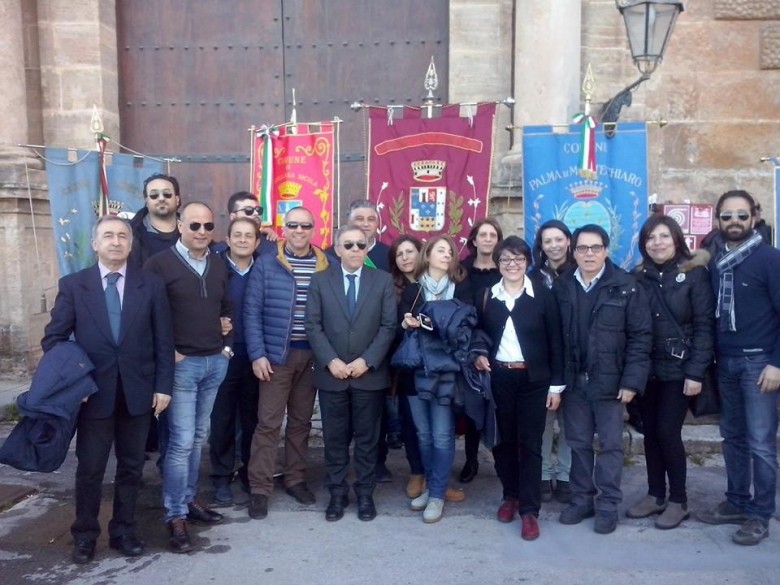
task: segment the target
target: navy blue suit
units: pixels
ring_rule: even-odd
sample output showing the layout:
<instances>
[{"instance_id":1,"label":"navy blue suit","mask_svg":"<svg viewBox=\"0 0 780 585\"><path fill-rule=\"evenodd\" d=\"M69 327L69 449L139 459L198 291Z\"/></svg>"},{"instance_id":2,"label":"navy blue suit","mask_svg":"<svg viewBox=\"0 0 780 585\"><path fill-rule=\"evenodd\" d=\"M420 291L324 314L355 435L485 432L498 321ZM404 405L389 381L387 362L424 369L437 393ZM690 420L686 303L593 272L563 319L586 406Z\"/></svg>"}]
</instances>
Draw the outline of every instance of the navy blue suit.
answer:
<instances>
[{"instance_id":1,"label":"navy blue suit","mask_svg":"<svg viewBox=\"0 0 780 585\"><path fill-rule=\"evenodd\" d=\"M100 533L99 514L103 478L111 446L115 442L117 465L115 481L114 513L109 525L109 536L116 537L135 532L135 507L144 461L144 448L152 413L153 395L157 393L171 395L174 369L173 324L164 284L159 277L128 265L122 303L119 339L115 341L110 328L103 284L97 264L64 277L59 281L59 291L41 342L44 352L73 334L77 343L85 350L95 367L93 375L99 390L82 405L77 431L76 520L70 529L76 540L96 540Z\"/></svg>"}]
</instances>

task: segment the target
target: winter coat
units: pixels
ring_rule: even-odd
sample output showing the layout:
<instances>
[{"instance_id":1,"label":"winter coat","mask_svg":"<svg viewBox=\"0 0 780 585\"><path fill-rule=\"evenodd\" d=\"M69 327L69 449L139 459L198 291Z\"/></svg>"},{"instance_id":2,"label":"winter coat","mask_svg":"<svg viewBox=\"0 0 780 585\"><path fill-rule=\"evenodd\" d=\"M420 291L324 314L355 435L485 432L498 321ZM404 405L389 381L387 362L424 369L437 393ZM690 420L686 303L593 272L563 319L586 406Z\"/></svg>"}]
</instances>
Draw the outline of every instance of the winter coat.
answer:
<instances>
[{"instance_id":1,"label":"winter coat","mask_svg":"<svg viewBox=\"0 0 780 585\"><path fill-rule=\"evenodd\" d=\"M660 270L651 262L644 262L634 270L638 283L646 292L649 300L653 322L653 339L651 376L662 381L679 381L686 379L701 381L713 358L715 326L715 300L706 266L711 256L707 250L697 250L691 260L671 261ZM674 357L666 350L667 340L680 339L680 328L684 334L688 351L684 359ZM661 303L659 296L665 301L667 309Z\"/></svg>"}]
</instances>

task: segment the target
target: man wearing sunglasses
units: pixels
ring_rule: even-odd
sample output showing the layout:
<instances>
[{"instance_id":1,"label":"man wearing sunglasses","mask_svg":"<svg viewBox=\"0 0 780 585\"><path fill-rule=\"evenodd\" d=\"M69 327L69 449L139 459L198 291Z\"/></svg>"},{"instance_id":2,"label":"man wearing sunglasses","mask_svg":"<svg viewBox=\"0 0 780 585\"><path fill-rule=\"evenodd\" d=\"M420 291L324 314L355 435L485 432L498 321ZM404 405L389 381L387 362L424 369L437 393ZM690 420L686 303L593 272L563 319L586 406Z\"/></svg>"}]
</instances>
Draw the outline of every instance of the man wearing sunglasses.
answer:
<instances>
[{"instance_id":1,"label":"man wearing sunglasses","mask_svg":"<svg viewBox=\"0 0 780 585\"><path fill-rule=\"evenodd\" d=\"M257 257L264 253L273 253L277 250L275 243L278 239L276 233L272 227L261 227L263 209L254 195L247 191L239 191L231 195L228 199L227 205L228 221L231 222L239 218L247 218L254 222L258 229L258 245L253 256ZM214 242L210 250L221 255L227 251L227 242Z\"/></svg>"},{"instance_id":2,"label":"man wearing sunglasses","mask_svg":"<svg viewBox=\"0 0 780 585\"><path fill-rule=\"evenodd\" d=\"M389 246L378 241L379 215L375 204L367 200L358 200L350 203L348 214L348 223L361 229L366 237L367 251L365 262L366 266L389 272ZM339 259L335 246L328 249L327 252L332 261L337 263Z\"/></svg>"},{"instance_id":3,"label":"man wearing sunglasses","mask_svg":"<svg viewBox=\"0 0 780 585\"><path fill-rule=\"evenodd\" d=\"M312 276L328 267L328 261L322 250L310 243L314 232L314 217L308 209L298 207L287 212L284 218L284 238L276 243L276 253L259 255L249 276L244 303L244 327L248 353L254 373L260 380L259 401L256 426L253 432L248 469L249 486L251 492L248 513L251 518L260 519L267 517L269 499L272 494L280 431L286 410L287 422L285 435L284 482L285 491L301 504L312 505L316 498L306 485L307 451L316 391L313 376L313 356L304 325L306 301Z\"/></svg>"},{"instance_id":4,"label":"man wearing sunglasses","mask_svg":"<svg viewBox=\"0 0 780 585\"><path fill-rule=\"evenodd\" d=\"M214 227L212 210L205 203L191 202L182 207L178 226L181 236L173 247L150 258L143 268L159 275L165 283L173 317L175 352L175 366L171 405L168 415L168 441L163 468L163 498L165 517L170 533L170 548L177 553L189 552L193 547L188 531L187 520L203 524L213 524L222 521L221 515L204 507L196 499L201 449L208 436L210 417L218 388L225 376L232 352L232 305L228 291L228 270L225 263L208 253Z\"/></svg>"},{"instance_id":5,"label":"man wearing sunglasses","mask_svg":"<svg viewBox=\"0 0 780 585\"><path fill-rule=\"evenodd\" d=\"M389 273L364 266L368 248L368 238L359 226L349 225L337 230L335 250L341 261L328 270L314 275L310 286L306 312L306 330L315 358L314 382L318 389L325 443L324 456L328 476L326 481L331 497L326 513L326 521L340 520L348 503L349 485L346 479L349 466L349 446L354 438L354 464L356 480L353 487L357 496L358 519L369 522L377 515L373 498L382 412L389 381L387 354L395 335L397 312L393 280Z\"/></svg>"},{"instance_id":6,"label":"man wearing sunglasses","mask_svg":"<svg viewBox=\"0 0 780 585\"><path fill-rule=\"evenodd\" d=\"M755 227L757 204L747 191L736 190L723 193L716 206L719 230L726 247L710 261L710 273L717 300L716 344L721 411L719 422L728 483L726 499L714 508L698 514L699 519L710 524L737 524L741 527L732 536L733 542L742 545L755 545L769 535L768 524L775 511L777 472L776 438L778 427L777 409L780 384L780 252L766 243Z\"/></svg>"},{"instance_id":7,"label":"man wearing sunglasses","mask_svg":"<svg viewBox=\"0 0 780 585\"><path fill-rule=\"evenodd\" d=\"M177 211L181 203L179 184L175 177L163 174L157 173L147 178L144 182L143 191L145 206L137 212L130 222L133 232L134 244L128 262L135 267L141 268L150 257L173 246L179 238L179 233L177 225Z\"/></svg>"}]
</instances>

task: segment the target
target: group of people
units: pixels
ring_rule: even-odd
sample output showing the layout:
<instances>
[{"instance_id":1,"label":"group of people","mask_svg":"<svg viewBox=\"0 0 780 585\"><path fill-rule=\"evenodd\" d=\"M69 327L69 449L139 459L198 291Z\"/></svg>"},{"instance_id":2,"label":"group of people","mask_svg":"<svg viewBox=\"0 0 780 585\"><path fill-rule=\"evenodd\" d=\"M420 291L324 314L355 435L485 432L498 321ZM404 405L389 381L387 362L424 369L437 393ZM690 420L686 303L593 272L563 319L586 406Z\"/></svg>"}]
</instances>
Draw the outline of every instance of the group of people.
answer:
<instances>
[{"instance_id":1,"label":"group of people","mask_svg":"<svg viewBox=\"0 0 780 585\"><path fill-rule=\"evenodd\" d=\"M756 544L768 535L768 520L775 511L777 404L780 371L780 254L753 231L756 203L746 191L727 191L715 206L723 245L716 255L688 249L678 223L663 215L651 215L638 235L642 264L627 273L609 259L610 235L592 223L571 231L559 220L540 227L532 247L519 236L506 237L493 217L477 221L467 240L471 257L461 264L455 242L447 235L434 235L424 243L406 234L388 246L377 239L380 217L370 201L355 201L328 251L311 244L317 220L302 206L286 213L281 238L260 226L261 209L252 193L238 192L229 198L226 243L213 243L214 213L204 202L182 204L177 179L157 173L144 182L145 207L130 222L113 216L99 218L92 233L97 264L63 278L42 343L44 350L73 338L94 362L98 391L81 406L77 436L76 519L72 526L74 563L87 563L94 557L103 476L113 443L117 461L113 515L108 527L111 547L130 557L145 551L136 534L135 511L150 424L156 422L163 480L163 501L171 551L193 551L188 523L214 524L224 519L216 508L233 504L234 477L249 495L248 515L265 519L273 491L278 443L285 417L283 483L286 493L305 506L317 501L307 482L307 450L315 399L319 398L329 496L325 520L339 521L355 492L358 518L370 522L377 514L373 493L386 468L388 419L396 417L410 472L405 494L427 524L441 520L445 503L464 499L464 492L450 488L457 427L466 436L466 463L458 477L465 484L477 475L479 441L491 449L504 496L496 514L500 522L519 520L522 539L538 539L540 505L554 497L565 504L559 522L574 525L594 516L594 531L603 535L617 529L623 462L622 438L625 404L641 398L648 481L648 495L627 509L630 519L657 515L657 528L674 528L689 516L686 492L686 455L680 434L691 396L697 395L716 355L722 407L720 422L728 480L725 502L698 515L704 522L740 524L732 539L739 544ZM208 440L214 500L207 506L197 497L200 453ZM350 486L350 444L355 478Z\"/></svg>"}]
</instances>

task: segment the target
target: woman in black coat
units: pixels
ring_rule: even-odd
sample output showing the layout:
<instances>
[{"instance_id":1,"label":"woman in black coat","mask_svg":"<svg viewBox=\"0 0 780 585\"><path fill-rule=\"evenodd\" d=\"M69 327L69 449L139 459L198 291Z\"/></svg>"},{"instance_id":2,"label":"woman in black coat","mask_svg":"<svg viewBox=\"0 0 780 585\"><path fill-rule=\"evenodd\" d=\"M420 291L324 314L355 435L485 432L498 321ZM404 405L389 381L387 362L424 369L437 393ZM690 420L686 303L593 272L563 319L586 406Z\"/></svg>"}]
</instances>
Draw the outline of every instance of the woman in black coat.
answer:
<instances>
[{"instance_id":1,"label":"woman in black coat","mask_svg":"<svg viewBox=\"0 0 780 585\"><path fill-rule=\"evenodd\" d=\"M653 320L653 341L651 375L641 402L648 481L648 495L628 510L626 515L631 518L642 518L660 513L654 524L661 529L675 528L689 516L686 491L686 455L680 432L692 397L700 393L705 373L713 359L715 302L706 266L710 256L704 249L692 254L686 244L679 223L667 216L660 215L649 218L641 229L638 247L644 262L636 269L637 281L648 294ZM666 478L669 482L669 496L667 501Z\"/></svg>"},{"instance_id":2,"label":"woman in black coat","mask_svg":"<svg viewBox=\"0 0 780 585\"><path fill-rule=\"evenodd\" d=\"M496 416L501 442L493 448L496 470L503 487L503 502L496 513L500 522L511 522L519 514L521 518L521 537L529 541L539 537L538 516L541 504L542 437L544 430L547 409L555 410L560 403L560 394L564 388L562 329L558 309L551 291L545 286L533 282L525 271L531 263L531 251L525 240L512 235L495 247L494 256L502 276L501 282L476 293L475 298L480 327L492 344L485 354L475 360L476 369L491 371L491 387L496 407Z\"/></svg>"}]
</instances>

